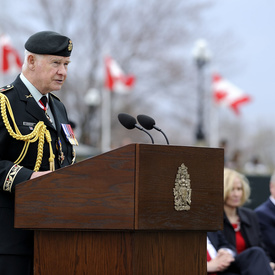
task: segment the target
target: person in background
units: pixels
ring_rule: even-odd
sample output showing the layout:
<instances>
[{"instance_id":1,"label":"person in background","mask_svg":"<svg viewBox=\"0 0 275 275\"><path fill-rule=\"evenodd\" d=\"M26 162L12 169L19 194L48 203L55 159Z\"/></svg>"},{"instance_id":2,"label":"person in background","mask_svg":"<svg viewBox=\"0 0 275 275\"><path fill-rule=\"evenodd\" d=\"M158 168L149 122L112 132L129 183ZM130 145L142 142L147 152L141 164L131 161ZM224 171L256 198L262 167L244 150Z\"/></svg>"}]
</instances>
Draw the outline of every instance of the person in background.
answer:
<instances>
[{"instance_id":1,"label":"person in background","mask_svg":"<svg viewBox=\"0 0 275 275\"><path fill-rule=\"evenodd\" d=\"M215 231L217 232L208 232L207 235L207 273L213 275L218 273L216 272L222 272L222 274L227 274L226 272L230 266L232 262L234 262L235 261L233 248L228 244L220 231ZM238 273L232 273L232 275L235 274L240 274Z\"/></svg>"},{"instance_id":2,"label":"person in background","mask_svg":"<svg viewBox=\"0 0 275 275\"><path fill-rule=\"evenodd\" d=\"M263 203L256 208L255 211L258 217L260 225L261 232L263 237L263 241L268 251L272 261L275 262L275 172L273 172L273 173L270 180L270 197Z\"/></svg>"},{"instance_id":3,"label":"person in background","mask_svg":"<svg viewBox=\"0 0 275 275\"><path fill-rule=\"evenodd\" d=\"M243 252L247 249L253 247L257 247L265 252L268 259L270 263L270 267L274 270L275 268L275 264L270 260L269 255L262 240L259 222L256 214L253 210L243 207L243 204L249 199L250 193L250 187L247 178L243 175L234 170L225 167L224 172L224 228L223 232L225 237L230 244L233 245L238 255Z\"/></svg>"},{"instance_id":4,"label":"person in background","mask_svg":"<svg viewBox=\"0 0 275 275\"><path fill-rule=\"evenodd\" d=\"M243 170L243 172L247 175L266 175L270 172L267 166L262 163L259 158L260 157L254 156L249 162L245 163Z\"/></svg>"},{"instance_id":5,"label":"person in background","mask_svg":"<svg viewBox=\"0 0 275 275\"><path fill-rule=\"evenodd\" d=\"M29 230L14 229L14 209L16 185L24 181L45 175L50 172L74 163L75 156L73 146L77 144L70 125L64 105L52 92L60 90L67 76L67 72L73 45L71 39L58 33L50 31L42 31L32 35L25 43L25 58L21 73L12 84L0 88L0 186L0 275L33 275L33 232Z\"/></svg>"},{"instance_id":6,"label":"person in background","mask_svg":"<svg viewBox=\"0 0 275 275\"><path fill-rule=\"evenodd\" d=\"M258 247L252 247L247 249L241 253L237 255L233 246L228 243L221 231L214 232L207 232L207 273L212 275L216 274L231 275L235 275L239 274L246 275L261 274L270 275L274 275L264 251Z\"/></svg>"},{"instance_id":7,"label":"person in background","mask_svg":"<svg viewBox=\"0 0 275 275\"><path fill-rule=\"evenodd\" d=\"M239 172L241 171L241 158L242 154L241 150L238 150L238 149L234 151L232 157L230 158L225 166L227 168L235 170Z\"/></svg>"}]
</instances>

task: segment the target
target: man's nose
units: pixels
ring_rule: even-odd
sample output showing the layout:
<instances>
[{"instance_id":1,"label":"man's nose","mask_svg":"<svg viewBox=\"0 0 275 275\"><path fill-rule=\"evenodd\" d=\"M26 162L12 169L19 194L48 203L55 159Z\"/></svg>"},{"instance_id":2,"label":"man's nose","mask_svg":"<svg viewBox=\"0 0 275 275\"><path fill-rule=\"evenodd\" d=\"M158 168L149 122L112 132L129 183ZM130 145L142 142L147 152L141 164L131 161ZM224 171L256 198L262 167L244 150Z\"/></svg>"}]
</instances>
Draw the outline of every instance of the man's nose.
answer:
<instances>
[{"instance_id":1,"label":"man's nose","mask_svg":"<svg viewBox=\"0 0 275 275\"><path fill-rule=\"evenodd\" d=\"M65 66L66 65L61 65L58 70L58 74L67 75L67 70Z\"/></svg>"}]
</instances>

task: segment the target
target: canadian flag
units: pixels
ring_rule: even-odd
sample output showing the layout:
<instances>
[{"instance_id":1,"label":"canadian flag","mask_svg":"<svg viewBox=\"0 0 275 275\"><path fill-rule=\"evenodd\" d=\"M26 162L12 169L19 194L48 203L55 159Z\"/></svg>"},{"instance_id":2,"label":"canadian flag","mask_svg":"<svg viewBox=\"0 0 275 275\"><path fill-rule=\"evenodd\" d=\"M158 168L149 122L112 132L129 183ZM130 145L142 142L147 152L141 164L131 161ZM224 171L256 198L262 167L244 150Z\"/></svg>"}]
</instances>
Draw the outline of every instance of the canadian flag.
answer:
<instances>
[{"instance_id":1,"label":"canadian flag","mask_svg":"<svg viewBox=\"0 0 275 275\"><path fill-rule=\"evenodd\" d=\"M105 68L106 72L105 81L105 87L111 91L116 92L121 94L125 94L129 92L133 86L135 81L135 77L132 75L126 75L118 64L114 59L110 57L106 57L105 60Z\"/></svg>"},{"instance_id":2,"label":"canadian flag","mask_svg":"<svg viewBox=\"0 0 275 275\"><path fill-rule=\"evenodd\" d=\"M240 89L228 81L223 78L218 74L214 74L213 77L213 91L214 101L218 104L229 106L235 113L235 114L239 115L240 114L240 110L239 109L242 104L247 103L251 101L251 97L249 95L245 94L243 90Z\"/></svg>"},{"instance_id":3,"label":"canadian flag","mask_svg":"<svg viewBox=\"0 0 275 275\"><path fill-rule=\"evenodd\" d=\"M1 34L3 35L0 35L0 55L1 53L0 62L1 60L0 67L0 72L5 73L9 73L13 72L18 71L20 70L22 66L22 62L20 57L18 53L14 47L13 49L10 38L6 35Z\"/></svg>"}]
</instances>

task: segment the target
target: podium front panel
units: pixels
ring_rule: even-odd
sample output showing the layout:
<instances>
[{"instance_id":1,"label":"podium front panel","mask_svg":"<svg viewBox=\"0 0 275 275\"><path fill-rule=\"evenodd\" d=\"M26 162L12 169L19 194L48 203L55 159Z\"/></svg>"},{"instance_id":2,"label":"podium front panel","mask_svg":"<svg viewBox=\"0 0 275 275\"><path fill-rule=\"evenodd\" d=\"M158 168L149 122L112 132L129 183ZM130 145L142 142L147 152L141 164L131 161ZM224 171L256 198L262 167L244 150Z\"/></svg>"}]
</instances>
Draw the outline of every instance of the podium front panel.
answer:
<instances>
[{"instance_id":1,"label":"podium front panel","mask_svg":"<svg viewBox=\"0 0 275 275\"><path fill-rule=\"evenodd\" d=\"M190 230L209 230L207 231L222 229L223 219L223 176L224 158L223 149L219 149L194 147L147 145L137 145L137 162L139 165L136 170L137 177L136 186L136 211L135 229ZM178 169L183 163L186 167L190 177L191 187L191 201L190 210L176 211L175 207L173 190Z\"/></svg>"}]
</instances>

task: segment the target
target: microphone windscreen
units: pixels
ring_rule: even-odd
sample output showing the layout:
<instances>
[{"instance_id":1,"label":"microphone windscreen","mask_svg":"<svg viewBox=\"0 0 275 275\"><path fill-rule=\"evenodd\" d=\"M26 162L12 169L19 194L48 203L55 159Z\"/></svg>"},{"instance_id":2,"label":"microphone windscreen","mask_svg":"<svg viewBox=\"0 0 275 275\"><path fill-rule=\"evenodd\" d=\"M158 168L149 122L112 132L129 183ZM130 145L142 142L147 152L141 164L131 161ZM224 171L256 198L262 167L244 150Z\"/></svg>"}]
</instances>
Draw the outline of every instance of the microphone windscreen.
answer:
<instances>
[{"instance_id":1,"label":"microphone windscreen","mask_svg":"<svg viewBox=\"0 0 275 275\"><path fill-rule=\"evenodd\" d=\"M137 117L138 121L142 127L143 127L148 130L154 129L153 128L155 124L155 120L152 118L146 115L138 115Z\"/></svg>"},{"instance_id":2,"label":"microphone windscreen","mask_svg":"<svg viewBox=\"0 0 275 275\"><path fill-rule=\"evenodd\" d=\"M118 116L118 118L120 122L125 128L130 129L134 129L136 125L136 119L133 117L125 113L120 113Z\"/></svg>"}]
</instances>

